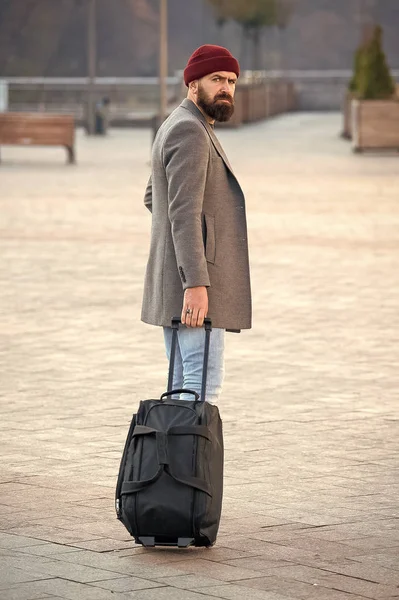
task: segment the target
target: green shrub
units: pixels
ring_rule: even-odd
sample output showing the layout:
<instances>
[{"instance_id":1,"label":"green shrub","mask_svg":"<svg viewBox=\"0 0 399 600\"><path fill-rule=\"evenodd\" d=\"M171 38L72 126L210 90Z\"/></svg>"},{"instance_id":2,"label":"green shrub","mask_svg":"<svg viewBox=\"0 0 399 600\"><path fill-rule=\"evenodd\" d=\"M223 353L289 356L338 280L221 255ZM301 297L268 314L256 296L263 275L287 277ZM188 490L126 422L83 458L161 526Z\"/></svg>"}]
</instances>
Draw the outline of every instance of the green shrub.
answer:
<instances>
[{"instance_id":1,"label":"green shrub","mask_svg":"<svg viewBox=\"0 0 399 600\"><path fill-rule=\"evenodd\" d=\"M354 90L357 96L361 99L387 99L392 98L395 92L395 83L391 75L382 46L382 27L376 26L372 37L369 43L365 47L360 50L358 58L358 69L354 76Z\"/></svg>"},{"instance_id":2,"label":"green shrub","mask_svg":"<svg viewBox=\"0 0 399 600\"><path fill-rule=\"evenodd\" d=\"M358 85L359 73L361 68L362 62L362 54L365 49L363 45L357 49L355 54L354 59L353 75L349 83L348 90L355 94L356 94L358 90Z\"/></svg>"}]
</instances>

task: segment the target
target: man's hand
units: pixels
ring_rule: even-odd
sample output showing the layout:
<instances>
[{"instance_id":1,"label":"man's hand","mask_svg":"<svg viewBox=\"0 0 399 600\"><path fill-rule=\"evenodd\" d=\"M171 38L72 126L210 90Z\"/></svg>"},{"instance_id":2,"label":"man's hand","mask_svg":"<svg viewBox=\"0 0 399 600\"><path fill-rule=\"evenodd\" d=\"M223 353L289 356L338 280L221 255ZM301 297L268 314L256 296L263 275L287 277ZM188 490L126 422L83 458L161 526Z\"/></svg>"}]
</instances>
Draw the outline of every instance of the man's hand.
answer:
<instances>
[{"instance_id":1,"label":"man's hand","mask_svg":"<svg viewBox=\"0 0 399 600\"><path fill-rule=\"evenodd\" d=\"M207 315L208 311L208 296L207 289L204 285L200 287L196 287L185 289L183 307L181 317L182 324L184 324L188 327L203 327L204 319Z\"/></svg>"}]
</instances>

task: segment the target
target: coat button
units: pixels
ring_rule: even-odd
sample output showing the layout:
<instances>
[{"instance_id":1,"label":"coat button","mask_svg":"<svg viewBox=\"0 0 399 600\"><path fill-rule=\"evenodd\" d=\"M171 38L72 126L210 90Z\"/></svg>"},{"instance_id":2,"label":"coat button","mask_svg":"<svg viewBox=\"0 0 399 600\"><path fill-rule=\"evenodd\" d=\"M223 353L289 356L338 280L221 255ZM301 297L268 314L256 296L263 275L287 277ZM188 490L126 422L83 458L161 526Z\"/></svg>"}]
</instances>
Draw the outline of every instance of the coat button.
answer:
<instances>
[{"instance_id":1,"label":"coat button","mask_svg":"<svg viewBox=\"0 0 399 600\"><path fill-rule=\"evenodd\" d=\"M184 271L182 267L180 265L179 267L179 271L181 278L184 284L185 282L186 284L186 279Z\"/></svg>"}]
</instances>

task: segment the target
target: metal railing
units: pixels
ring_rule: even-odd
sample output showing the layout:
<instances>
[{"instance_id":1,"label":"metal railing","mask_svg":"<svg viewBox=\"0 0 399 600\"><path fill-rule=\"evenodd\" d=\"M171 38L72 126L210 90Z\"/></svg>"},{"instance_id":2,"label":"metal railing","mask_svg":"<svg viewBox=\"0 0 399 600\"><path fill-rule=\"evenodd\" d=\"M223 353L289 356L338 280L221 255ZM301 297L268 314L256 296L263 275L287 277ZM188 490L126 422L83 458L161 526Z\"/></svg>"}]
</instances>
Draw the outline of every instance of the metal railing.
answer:
<instances>
[{"instance_id":1,"label":"metal railing","mask_svg":"<svg viewBox=\"0 0 399 600\"><path fill-rule=\"evenodd\" d=\"M79 121L85 118L90 81L88 77L6 77L2 79L7 83L9 94L9 110L22 111L72 112ZM130 120L145 121L152 118L159 111L159 77L97 77L94 82L94 96L98 101L106 95L110 100L110 121ZM315 86L325 88L330 95L330 85L335 87L333 105L338 107L340 97L352 75L352 70L329 70L243 71L239 80L239 86L251 83L282 81L294 83L300 92L300 107L306 107ZM169 110L178 104L186 93L181 70L167 78L168 104ZM394 77L399 80L399 68L392 71Z\"/></svg>"}]
</instances>

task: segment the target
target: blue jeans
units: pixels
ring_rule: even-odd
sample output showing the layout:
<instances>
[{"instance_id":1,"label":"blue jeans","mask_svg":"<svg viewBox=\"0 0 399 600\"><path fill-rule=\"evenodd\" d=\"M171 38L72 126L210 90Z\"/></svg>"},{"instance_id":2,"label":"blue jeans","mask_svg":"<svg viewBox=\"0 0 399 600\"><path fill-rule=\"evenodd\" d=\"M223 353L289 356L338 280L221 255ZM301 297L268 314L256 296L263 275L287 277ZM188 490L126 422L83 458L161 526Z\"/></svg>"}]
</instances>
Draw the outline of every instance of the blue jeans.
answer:
<instances>
[{"instance_id":1,"label":"blue jeans","mask_svg":"<svg viewBox=\"0 0 399 600\"><path fill-rule=\"evenodd\" d=\"M178 341L176 349L175 363L173 381L173 389L179 389L183 388L193 390L201 396L201 390L205 334L205 328L190 328L182 326L178 331ZM217 403L221 391L224 375L224 341L225 329L214 328L211 333L206 391L206 400L212 404ZM172 328L164 327L164 335L167 358L170 359L172 340ZM190 394L181 394L179 399L194 400L194 396Z\"/></svg>"}]
</instances>

